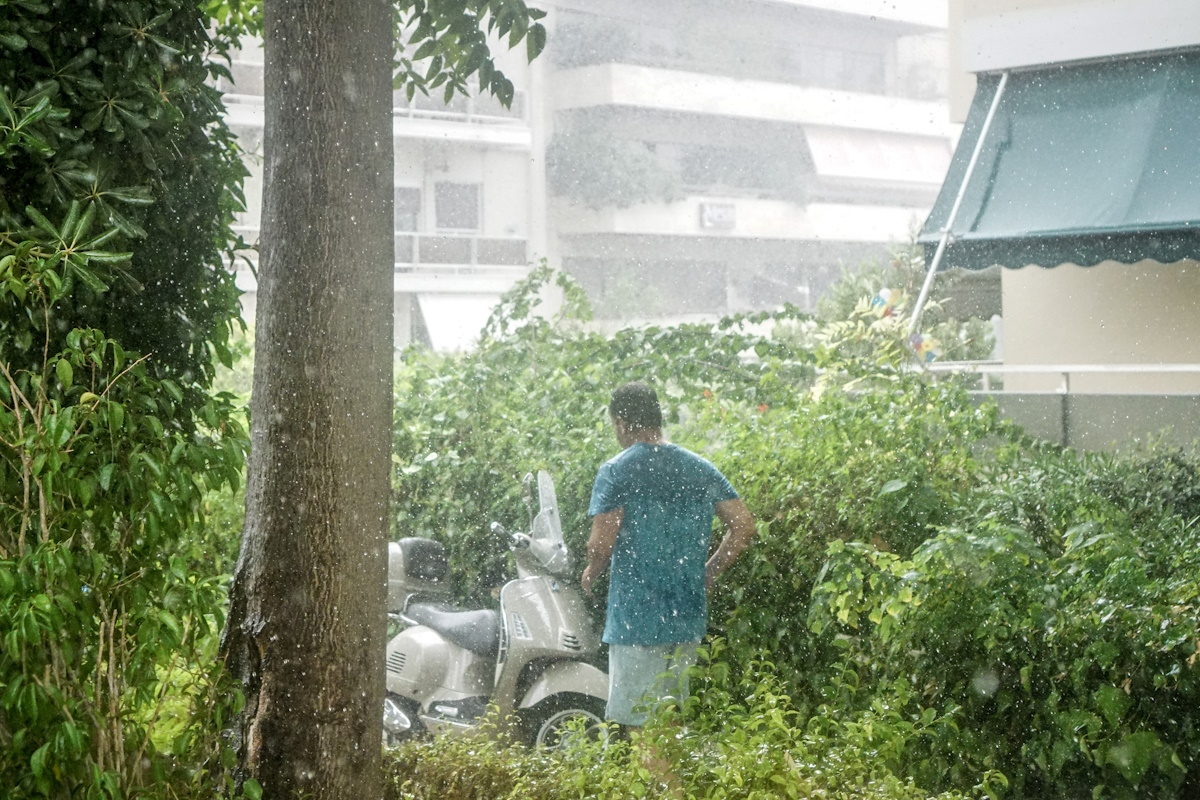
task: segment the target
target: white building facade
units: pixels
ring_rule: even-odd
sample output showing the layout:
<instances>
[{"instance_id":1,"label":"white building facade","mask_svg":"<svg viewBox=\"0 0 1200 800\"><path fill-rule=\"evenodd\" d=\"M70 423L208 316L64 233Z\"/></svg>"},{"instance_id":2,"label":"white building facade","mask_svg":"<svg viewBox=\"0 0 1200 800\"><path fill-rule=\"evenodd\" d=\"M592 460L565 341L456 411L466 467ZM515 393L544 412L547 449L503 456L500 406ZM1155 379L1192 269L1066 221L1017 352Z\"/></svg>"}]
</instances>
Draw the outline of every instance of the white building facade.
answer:
<instances>
[{"instance_id":1,"label":"white building facade","mask_svg":"<svg viewBox=\"0 0 1200 800\"><path fill-rule=\"evenodd\" d=\"M397 92L394 113L396 237L395 297L397 346L417 341L443 351L468 347L499 295L541 258L575 276L589 293L600 320L657 322L698 319L792 303L810 309L842 267L886 259L890 248L907 242L932 205L949 162L955 127L946 116L947 5L925 0L733 0L719 5L688 0L551 0L547 8L548 51L531 65L522 53L496 48L497 63L517 88L510 110L488 97L457 98L448 105L419 94L412 102ZM257 240L261 194L262 50L249 48L238 56L226 98L230 123L248 152L247 213L238 221L248 242ZM247 269L238 276L252 303L253 277Z\"/></svg>"}]
</instances>

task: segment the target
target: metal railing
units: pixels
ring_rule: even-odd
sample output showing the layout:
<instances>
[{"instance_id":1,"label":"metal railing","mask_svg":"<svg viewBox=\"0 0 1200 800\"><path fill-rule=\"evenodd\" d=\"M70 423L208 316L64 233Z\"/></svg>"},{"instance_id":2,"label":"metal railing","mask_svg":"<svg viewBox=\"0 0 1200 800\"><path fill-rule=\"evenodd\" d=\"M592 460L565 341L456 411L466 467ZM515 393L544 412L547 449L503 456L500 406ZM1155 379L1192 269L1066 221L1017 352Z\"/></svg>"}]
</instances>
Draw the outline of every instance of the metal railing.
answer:
<instances>
[{"instance_id":1,"label":"metal railing","mask_svg":"<svg viewBox=\"0 0 1200 800\"><path fill-rule=\"evenodd\" d=\"M506 108L495 98L488 94L457 94L445 103L443 93L435 90L429 96L416 91L410 101L404 91L394 91L393 96L393 115L399 117L411 117L497 124L524 124L526 120L527 96L524 91L515 91L510 107Z\"/></svg>"},{"instance_id":2,"label":"metal railing","mask_svg":"<svg viewBox=\"0 0 1200 800\"><path fill-rule=\"evenodd\" d=\"M526 239L518 237L501 237L454 233L436 233L432 234L397 232L395 236L395 258L397 271L410 271L414 268L438 269L470 267L524 267L528 263Z\"/></svg>"},{"instance_id":3,"label":"metal railing","mask_svg":"<svg viewBox=\"0 0 1200 800\"><path fill-rule=\"evenodd\" d=\"M435 233L395 232L395 272L451 272L458 273L487 272L495 274L523 275L528 268L527 240L522 237L488 236L471 233ZM243 236L246 241L253 244L258 241L260 230L257 226L233 225L233 230Z\"/></svg>"},{"instance_id":4,"label":"metal railing","mask_svg":"<svg viewBox=\"0 0 1200 800\"><path fill-rule=\"evenodd\" d=\"M417 119L485 125L522 126L527 125L523 92L513 100L513 110L506 110L495 101L481 100L474 97L459 98L450 106L430 107L428 98L415 99L409 102L404 96L394 101L393 118ZM222 99L226 107L248 107L262 109L264 102L263 95L231 92L223 95Z\"/></svg>"},{"instance_id":5,"label":"metal railing","mask_svg":"<svg viewBox=\"0 0 1200 800\"><path fill-rule=\"evenodd\" d=\"M1013 365L988 360L982 361L936 362L925 367L929 372L952 374L977 374L981 376L982 391L991 391L991 376L1016 374L1025 375L1058 375L1060 379L1058 392L1062 394L1071 393L1071 375L1139 375L1200 374L1200 364L1182 363L1142 364L1079 364Z\"/></svg>"}]
</instances>

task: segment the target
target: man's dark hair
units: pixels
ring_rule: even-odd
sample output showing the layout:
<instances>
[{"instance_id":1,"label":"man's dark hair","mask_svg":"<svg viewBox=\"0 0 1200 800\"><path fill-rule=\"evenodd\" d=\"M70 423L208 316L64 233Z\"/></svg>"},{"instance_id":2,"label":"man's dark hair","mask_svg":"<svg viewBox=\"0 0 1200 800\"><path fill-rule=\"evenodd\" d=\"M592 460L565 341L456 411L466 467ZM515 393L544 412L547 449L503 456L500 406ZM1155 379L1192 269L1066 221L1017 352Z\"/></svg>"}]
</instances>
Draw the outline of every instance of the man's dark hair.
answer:
<instances>
[{"instance_id":1,"label":"man's dark hair","mask_svg":"<svg viewBox=\"0 0 1200 800\"><path fill-rule=\"evenodd\" d=\"M622 420L633 429L662 428L662 413L656 391L644 382L632 382L624 385L614 391L609 402L609 413L614 418Z\"/></svg>"}]
</instances>

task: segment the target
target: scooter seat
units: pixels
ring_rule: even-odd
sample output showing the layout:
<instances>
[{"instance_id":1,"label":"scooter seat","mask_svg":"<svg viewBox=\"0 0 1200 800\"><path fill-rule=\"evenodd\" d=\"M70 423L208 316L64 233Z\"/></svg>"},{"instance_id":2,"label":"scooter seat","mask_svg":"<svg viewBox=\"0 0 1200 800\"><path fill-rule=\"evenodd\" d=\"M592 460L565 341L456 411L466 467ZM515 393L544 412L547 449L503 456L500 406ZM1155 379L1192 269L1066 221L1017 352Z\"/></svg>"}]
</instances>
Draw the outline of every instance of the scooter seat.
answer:
<instances>
[{"instance_id":1,"label":"scooter seat","mask_svg":"<svg viewBox=\"0 0 1200 800\"><path fill-rule=\"evenodd\" d=\"M434 630L451 642L481 656L497 657L500 638L500 617L496 610L448 611L429 603L416 603L406 608L405 615L411 620Z\"/></svg>"}]
</instances>

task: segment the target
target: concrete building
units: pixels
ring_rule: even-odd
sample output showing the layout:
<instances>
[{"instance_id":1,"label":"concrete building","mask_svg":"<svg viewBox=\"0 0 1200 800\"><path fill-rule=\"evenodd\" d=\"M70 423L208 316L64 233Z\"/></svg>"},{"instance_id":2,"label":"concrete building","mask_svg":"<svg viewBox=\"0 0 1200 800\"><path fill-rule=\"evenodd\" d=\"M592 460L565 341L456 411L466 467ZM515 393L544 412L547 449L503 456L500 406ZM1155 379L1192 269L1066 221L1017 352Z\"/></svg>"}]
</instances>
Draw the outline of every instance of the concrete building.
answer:
<instances>
[{"instance_id":1,"label":"concrete building","mask_svg":"<svg viewBox=\"0 0 1200 800\"><path fill-rule=\"evenodd\" d=\"M446 351L468 346L498 296L541 257L580 279L602 321L677 321L780 306L787 301L809 309L842 267L886 259L889 247L908 241L929 210L950 160L954 126L946 118L946 4L922 0L732 0L721 4L696 0L552 0L535 4L548 10L549 49L533 65L497 46L497 61L518 89L511 110L486 97L456 99L448 106L420 95L411 103L397 94L394 129L396 153L396 344L419 341ZM230 121L252 155L247 213L241 221L248 241L257 237L261 171L252 154L261 152L262 50L248 49L237 58L227 100Z\"/></svg>"},{"instance_id":2,"label":"concrete building","mask_svg":"<svg viewBox=\"0 0 1200 800\"><path fill-rule=\"evenodd\" d=\"M447 351L469 347L501 293L526 273L533 254L545 250L544 208L544 192L534 189L542 183L533 154L534 134L530 124L532 69L515 53L497 52L497 61L518 87L511 107L506 109L490 96L455 98L449 105L418 93L411 103L403 92L395 93L393 117L395 156L395 328L398 347L415 340ZM233 83L224 87L228 124L238 134L251 173L245 184L247 207L237 227L250 244L258 241L262 186L263 88L263 52L260 45L244 47L232 64ZM251 267L242 264L237 277L252 315L255 285Z\"/></svg>"},{"instance_id":3,"label":"concrete building","mask_svg":"<svg viewBox=\"0 0 1200 800\"><path fill-rule=\"evenodd\" d=\"M1005 390L1060 392L1066 379L1073 394L1196 394L1200 389L1200 314L1200 166L1193 129L1200 116L1200 3L1182 0L950 0L951 120L966 123L955 161L921 240L932 254L965 176L971 153L979 142L979 164L966 181L943 266L976 268L1002 264L1005 369L1046 371L1005 374ZM1081 367L1072 374L1053 373L1054 364ZM1122 429L1116 417L1099 428ZM1163 411L1159 425L1180 418ZM1112 413L1129 420L1132 406ZM994 102L992 126L984 126Z\"/></svg>"}]
</instances>

